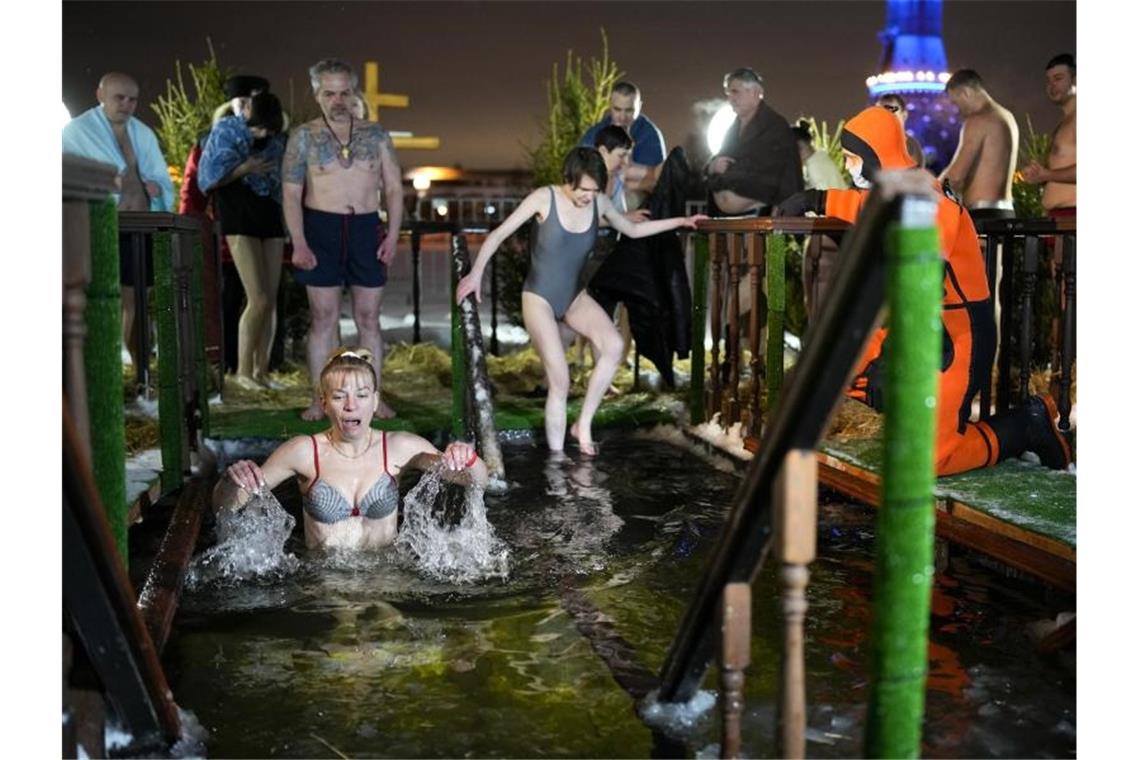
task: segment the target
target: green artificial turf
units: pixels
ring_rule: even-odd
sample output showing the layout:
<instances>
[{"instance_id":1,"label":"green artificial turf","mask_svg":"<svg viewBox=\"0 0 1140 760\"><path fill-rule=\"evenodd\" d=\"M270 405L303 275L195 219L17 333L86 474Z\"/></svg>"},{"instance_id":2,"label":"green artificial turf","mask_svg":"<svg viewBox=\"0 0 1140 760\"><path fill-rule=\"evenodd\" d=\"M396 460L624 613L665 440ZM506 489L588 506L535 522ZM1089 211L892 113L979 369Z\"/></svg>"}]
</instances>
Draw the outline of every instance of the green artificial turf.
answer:
<instances>
[{"instance_id":1,"label":"green artificial turf","mask_svg":"<svg viewBox=\"0 0 1140 760\"><path fill-rule=\"evenodd\" d=\"M1034 533L1052 538L1076 548L1076 478L1074 474L1053 470L1012 458L994 467L938 478L935 487L935 496L954 499L994 518ZM826 453L874 472L882 472L882 442L878 437L846 440L827 439L821 448Z\"/></svg>"}]
</instances>

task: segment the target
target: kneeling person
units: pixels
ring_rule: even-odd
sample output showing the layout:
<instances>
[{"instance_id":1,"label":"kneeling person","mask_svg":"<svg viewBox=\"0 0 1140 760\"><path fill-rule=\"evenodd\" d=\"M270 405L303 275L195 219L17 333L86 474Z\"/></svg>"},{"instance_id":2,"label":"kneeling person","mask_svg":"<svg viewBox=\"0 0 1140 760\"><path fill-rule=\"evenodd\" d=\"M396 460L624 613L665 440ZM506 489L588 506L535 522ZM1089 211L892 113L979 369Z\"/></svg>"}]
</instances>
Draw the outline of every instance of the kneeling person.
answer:
<instances>
[{"instance_id":1,"label":"kneeling person","mask_svg":"<svg viewBox=\"0 0 1140 760\"><path fill-rule=\"evenodd\" d=\"M937 222L945 267L942 319L943 347L936 414L937 422L935 461L937 475L947 475L990 466L1028 450L1035 452L1046 466L1063 470L1071 461L1069 445L1054 423L1058 412L1050 395L1032 396L1019 408L979 422L971 421L972 405L984 382L988 384L997 341L992 301L977 234L968 211L952 197L939 193ZM897 119L886 110L874 105L847 121L841 133L841 143L856 190L805 191L789 198L776 209L777 215L799 216L809 211L855 222L880 171L914 169L914 161L908 156L903 131ZM848 395L882 411L885 377L883 358L888 350L889 330L882 328L872 336ZM939 187L933 176L928 174L932 191Z\"/></svg>"}]
</instances>

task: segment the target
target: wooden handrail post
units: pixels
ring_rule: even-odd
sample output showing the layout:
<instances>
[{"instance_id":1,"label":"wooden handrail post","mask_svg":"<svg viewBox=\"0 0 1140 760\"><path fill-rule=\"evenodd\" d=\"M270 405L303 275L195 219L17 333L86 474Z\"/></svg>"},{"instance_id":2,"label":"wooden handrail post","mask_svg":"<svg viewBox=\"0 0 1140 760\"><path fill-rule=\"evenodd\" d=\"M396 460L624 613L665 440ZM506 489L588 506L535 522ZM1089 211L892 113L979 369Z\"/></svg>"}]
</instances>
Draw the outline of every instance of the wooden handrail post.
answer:
<instances>
[{"instance_id":1,"label":"wooden handrail post","mask_svg":"<svg viewBox=\"0 0 1140 760\"><path fill-rule=\"evenodd\" d=\"M716 412L721 411L722 395L720 358L720 345L722 338L723 284L724 260L724 235L713 233L710 237L710 254L712 270L712 293L711 316L712 348L711 363L709 369L711 383L709 403L706 408L706 419L711 420Z\"/></svg>"},{"instance_id":2,"label":"wooden handrail post","mask_svg":"<svg viewBox=\"0 0 1140 760\"><path fill-rule=\"evenodd\" d=\"M84 348L84 363L86 374L87 403L90 419L92 466L116 546L124 563L128 561L128 518L125 465L125 427L122 394L122 335L121 294L118 247L119 235L117 211L113 200L90 205L91 275L86 304L87 338Z\"/></svg>"},{"instance_id":3,"label":"wooden handrail post","mask_svg":"<svg viewBox=\"0 0 1140 760\"><path fill-rule=\"evenodd\" d=\"M208 331L205 270L206 272L205 248L201 235L190 238L192 268L191 275L191 285L192 323L195 327L194 353L193 358L197 383L197 394L198 424L204 435L209 433L209 413L210 375L207 351ZM284 329L283 325L277 329Z\"/></svg>"},{"instance_id":4,"label":"wooden handrail post","mask_svg":"<svg viewBox=\"0 0 1140 760\"><path fill-rule=\"evenodd\" d=\"M162 464L161 489L162 493L170 493L182 484L184 449L180 377L177 302L177 264L174 260L175 250L170 232L153 232L152 243L153 247L155 316L158 350L158 395L160 444ZM139 362L146 362L144 353Z\"/></svg>"},{"instance_id":5,"label":"wooden handrail post","mask_svg":"<svg viewBox=\"0 0 1140 760\"><path fill-rule=\"evenodd\" d=\"M721 677L721 705L723 728L721 758L735 758L740 756L740 726L744 706L743 697L744 670L750 663L751 633L751 588L748 582L733 582L725 585L722 598Z\"/></svg>"},{"instance_id":6,"label":"wooden handrail post","mask_svg":"<svg viewBox=\"0 0 1140 760\"><path fill-rule=\"evenodd\" d=\"M768 307L766 357L766 379L768 391L766 409L770 412L778 402L783 384L784 364L784 333L786 309L786 257L787 243L784 235L774 234L767 242L765 254L765 278L768 296Z\"/></svg>"},{"instance_id":7,"label":"wooden handrail post","mask_svg":"<svg viewBox=\"0 0 1140 760\"><path fill-rule=\"evenodd\" d=\"M762 278L764 243L762 233L752 233L747 236L746 244L751 301L749 328L750 368L752 379L749 403L750 412L747 433L749 437L758 438L762 431L761 409L760 398L763 392L764 380L762 376L760 305L763 299Z\"/></svg>"},{"instance_id":8,"label":"wooden handrail post","mask_svg":"<svg viewBox=\"0 0 1140 760\"><path fill-rule=\"evenodd\" d=\"M709 258L709 235L700 233L687 236L693 247L692 333L691 350L690 395L690 425L696 425L705 421L705 376L705 351L704 347L708 308Z\"/></svg>"},{"instance_id":9,"label":"wooden handrail post","mask_svg":"<svg viewBox=\"0 0 1140 760\"><path fill-rule=\"evenodd\" d=\"M739 233L731 233L729 248L729 283L728 334L726 342L726 359L731 361L729 373L730 388L722 412L722 424L726 429L740 420L741 407L739 390L741 359L740 336L740 295L739 291L742 259L743 255L743 236Z\"/></svg>"},{"instance_id":10,"label":"wooden handrail post","mask_svg":"<svg viewBox=\"0 0 1140 760\"><path fill-rule=\"evenodd\" d=\"M810 575L808 565L814 560L816 551L817 495L817 460L814 450L795 449L786 454L775 484L773 496L775 544L781 564L782 608L785 626L782 662L781 696L779 706L778 755L787 758L803 758L805 751L806 710L803 625L807 609L806 590Z\"/></svg>"}]
</instances>

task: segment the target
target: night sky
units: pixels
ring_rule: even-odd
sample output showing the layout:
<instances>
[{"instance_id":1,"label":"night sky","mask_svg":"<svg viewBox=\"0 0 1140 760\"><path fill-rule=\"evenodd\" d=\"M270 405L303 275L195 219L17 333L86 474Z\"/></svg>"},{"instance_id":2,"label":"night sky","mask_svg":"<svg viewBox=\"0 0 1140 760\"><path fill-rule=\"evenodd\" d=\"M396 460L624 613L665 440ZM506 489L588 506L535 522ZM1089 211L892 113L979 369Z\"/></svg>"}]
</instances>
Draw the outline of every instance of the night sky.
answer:
<instances>
[{"instance_id":1,"label":"night sky","mask_svg":"<svg viewBox=\"0 0 1140 760\"><path fill-rule=\"evenodd\" d=\"M306 68L321 57L339 56L360 67L366 59L379 62L382 91L410 95L411 108L383 110L380 121L388 128L441 137L439 151L402 151L403 167L433 163L497 169L526 167L524 145L536 145L545 108L545 83L555 62L564 63L568 48L587 58L601 53L600 27L607 30L612 58L643 91L644 111L662 130L669 145L682 144L695 123L693 103L720 97L723 73L748 64L766 77L768 103L790 120L802 114L832 122L851 115L866 104L865 77L875 71L882 50L876 35L885 23L885 3L857 0L849 2L182 2L143 3L63 2L63 101L74 115L94 104L94 88L102 72L118 69L135 74L142 87L141 119L154 123L149 103L173 73L175 59L196 63L206 58L208 35L223 65L268 77L288 108L289 79L297 98L309 97ZM1023 121L1028 112L1038 130L1051 128L1058 115L1043 94L1043 65L1054 54L1076 48L1076 4L1072 2L951 2L943 7L943 34L950 70L968 66L980 71L994 97Z\"/></svg>"}]
</instances>

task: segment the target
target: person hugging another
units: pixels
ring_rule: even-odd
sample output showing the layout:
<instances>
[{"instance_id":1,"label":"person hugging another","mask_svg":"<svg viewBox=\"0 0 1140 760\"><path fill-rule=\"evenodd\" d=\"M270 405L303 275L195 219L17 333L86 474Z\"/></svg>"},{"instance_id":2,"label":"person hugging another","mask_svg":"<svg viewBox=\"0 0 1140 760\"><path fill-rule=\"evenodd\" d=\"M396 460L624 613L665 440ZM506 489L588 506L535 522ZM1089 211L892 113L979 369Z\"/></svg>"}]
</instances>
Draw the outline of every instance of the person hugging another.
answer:
<instances>
[{"instance_id":1,"label":"person hugging another","mask_svg":"<svg viewBox=\"0 0 1140 760\"><path fill-rule=\"evenodd\" d=\"M245 292L246 304L238 324L238 357L235 380L244 389L257 391L271 387L269 372L270 353L276 328L276 308L285 237L281 200L281 165L285 147L285 119L279 100L270 92L258 92L251 97L235 96L232 100L233 114L221 118L214 124L203 149L197 177L199 188L212 194L220 225Z\"/></svg>"},{"instance_id":2,"label":"person hugging another","mask_svg":"<svg viewBox=\"0 0 1140 760\"><path fill-rule=\"evenodd\" d=\"M297 435L279 446L260 467L251 460L240 460L229 466L213 492L214 509L237 508L262 489L272 489L290 477L297 477L302 492L306 546L316 548L372 549L390 545L396 538L399 495L396 478L406 467L425 470L442 460L445 479L463 485L487 485L487 469L472 446L463 442L451 442L442 453L423 437L409 432L376 431L370 426L379 398L372 356L366 349L339 349L334 352L319 375L320 400L330 427L315 435Z\"/></svg>"}]
</instances>

